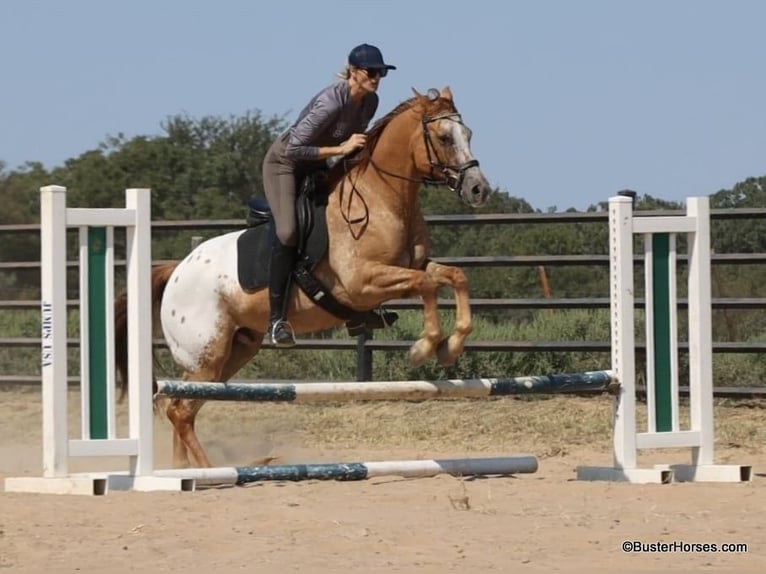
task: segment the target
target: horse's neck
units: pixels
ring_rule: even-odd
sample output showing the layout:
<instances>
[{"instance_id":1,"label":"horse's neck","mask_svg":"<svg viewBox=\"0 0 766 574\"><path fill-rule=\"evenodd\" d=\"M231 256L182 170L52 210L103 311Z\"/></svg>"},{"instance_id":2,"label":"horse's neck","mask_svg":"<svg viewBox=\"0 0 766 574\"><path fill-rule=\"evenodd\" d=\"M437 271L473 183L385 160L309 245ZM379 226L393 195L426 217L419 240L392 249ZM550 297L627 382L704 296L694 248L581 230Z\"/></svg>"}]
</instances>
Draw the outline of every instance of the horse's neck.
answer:
<instances>
[{"instance_id":1,"label":"horse's neck","mask_svg":"<svg viewBox=\"0 0 766 574\"><path fill-rule=\"evenodd\" d=\"M372 165L368 167L367 172L373 171L381 180L382 187L398 196L400 201L406 197L410 200L417 200L417 193L421 184L421 178L418 174L412 149L414 133L419 126L416 115L408 110L399 117L394 118L391 123L382 134L371 154Z\"/></svg>"},{"instance_id":2,"label":"horse's neck","mask_svg":"<svg viewBox=\"0 0 766 574\"><path fill-rule=\"evenodd\" d=\"M377 144L372 152L372 158L375 164L389 172L414 180L419 180L412 147L414 138L420 137L421 126L418 115L412 110L408 110L393 119L380 136Z\"/></svg>"}]
</instances>

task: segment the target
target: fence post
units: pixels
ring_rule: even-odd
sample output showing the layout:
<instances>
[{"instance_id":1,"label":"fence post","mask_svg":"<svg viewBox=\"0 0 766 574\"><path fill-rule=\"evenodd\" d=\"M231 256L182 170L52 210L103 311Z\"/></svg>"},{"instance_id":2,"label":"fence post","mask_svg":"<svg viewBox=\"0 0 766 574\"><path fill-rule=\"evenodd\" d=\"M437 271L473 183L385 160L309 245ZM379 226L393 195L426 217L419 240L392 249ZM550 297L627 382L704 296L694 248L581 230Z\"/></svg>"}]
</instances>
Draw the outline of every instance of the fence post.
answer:
<instances>
[{"instance_id":1,"label":"fence post","mask_svg":"<svg viewBox=\"0 0 766 574\"><path fill-rule=\"evenodd\" d=\"M370 329L365 328L362 334L357 337L357 350L356 381L372 381L373 355L372 350L366 347L366 342L373 339L373 333Z\"/></svg>"}]
</instances>

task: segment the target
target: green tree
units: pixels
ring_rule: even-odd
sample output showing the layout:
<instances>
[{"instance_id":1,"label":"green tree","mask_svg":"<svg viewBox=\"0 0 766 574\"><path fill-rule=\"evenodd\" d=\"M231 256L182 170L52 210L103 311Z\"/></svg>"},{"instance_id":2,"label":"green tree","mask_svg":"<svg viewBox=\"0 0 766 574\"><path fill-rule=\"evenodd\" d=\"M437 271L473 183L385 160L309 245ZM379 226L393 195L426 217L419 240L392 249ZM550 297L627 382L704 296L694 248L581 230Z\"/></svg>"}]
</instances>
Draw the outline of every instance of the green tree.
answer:
<instances>
[{"instance_id":1,"label":"green tree","mask_svg":"<svg viewBox=\"0 0 766 574\"><path fill-rule=\"evenodd\" d=\"M152 189L152 218L165 220L244 217L244 205L249 196L262 194L261 164L266 151L285 122L278 118L264 119L258 111L239 117L225 118L210 116L197 119L184 115L171 116L162 125L164 134L156 137L138 136L128 140L121 134L109 138L96 149L84 153L53 172L52 177L72 190L71 201L84 206L101 207L122 205L125 187L148 187Z\"/></svg>"}]
</instances>

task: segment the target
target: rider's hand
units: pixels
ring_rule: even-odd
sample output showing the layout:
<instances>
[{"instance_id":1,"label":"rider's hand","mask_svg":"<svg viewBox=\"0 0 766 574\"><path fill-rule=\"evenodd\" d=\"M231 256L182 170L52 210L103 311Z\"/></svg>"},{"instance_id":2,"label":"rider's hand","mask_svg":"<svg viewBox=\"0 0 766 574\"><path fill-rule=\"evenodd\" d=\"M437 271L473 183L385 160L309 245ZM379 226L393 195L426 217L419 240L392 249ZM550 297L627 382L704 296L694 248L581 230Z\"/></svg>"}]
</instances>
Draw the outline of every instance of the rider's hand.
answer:
<instances>
[{"instance_id":1,"label":"rider's hand","mask_svg":"<svg viewBox=\"0 0 766 574\"><path fill-rule=\"evenodd\" d=\"M349 155L365 146L367 137L366 134L355 133L350 136L349 139L342 143L341 146L342 152L344 156Z\"/></svg>"}]
</instances>

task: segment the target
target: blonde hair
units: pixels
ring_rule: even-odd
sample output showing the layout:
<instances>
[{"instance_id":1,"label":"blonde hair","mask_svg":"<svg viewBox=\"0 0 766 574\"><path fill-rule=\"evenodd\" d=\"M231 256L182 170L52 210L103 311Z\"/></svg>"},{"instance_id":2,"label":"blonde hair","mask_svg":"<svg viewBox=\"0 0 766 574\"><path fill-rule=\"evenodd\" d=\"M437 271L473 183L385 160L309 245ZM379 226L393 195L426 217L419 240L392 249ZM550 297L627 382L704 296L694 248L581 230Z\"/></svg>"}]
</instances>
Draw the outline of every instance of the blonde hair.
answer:
<instances>
[{"instance_id":1,"label":"blonde hair","mask_svg":"<svg viewBox=\"0 0 766 574\"><path fill-rule=\"evenodd\" d=\"M346 64L341 71L338 72L334 75L338 78L342 80L347 80L350 78L352 67L350 64Z\"/></svg>"}]
</instances>

